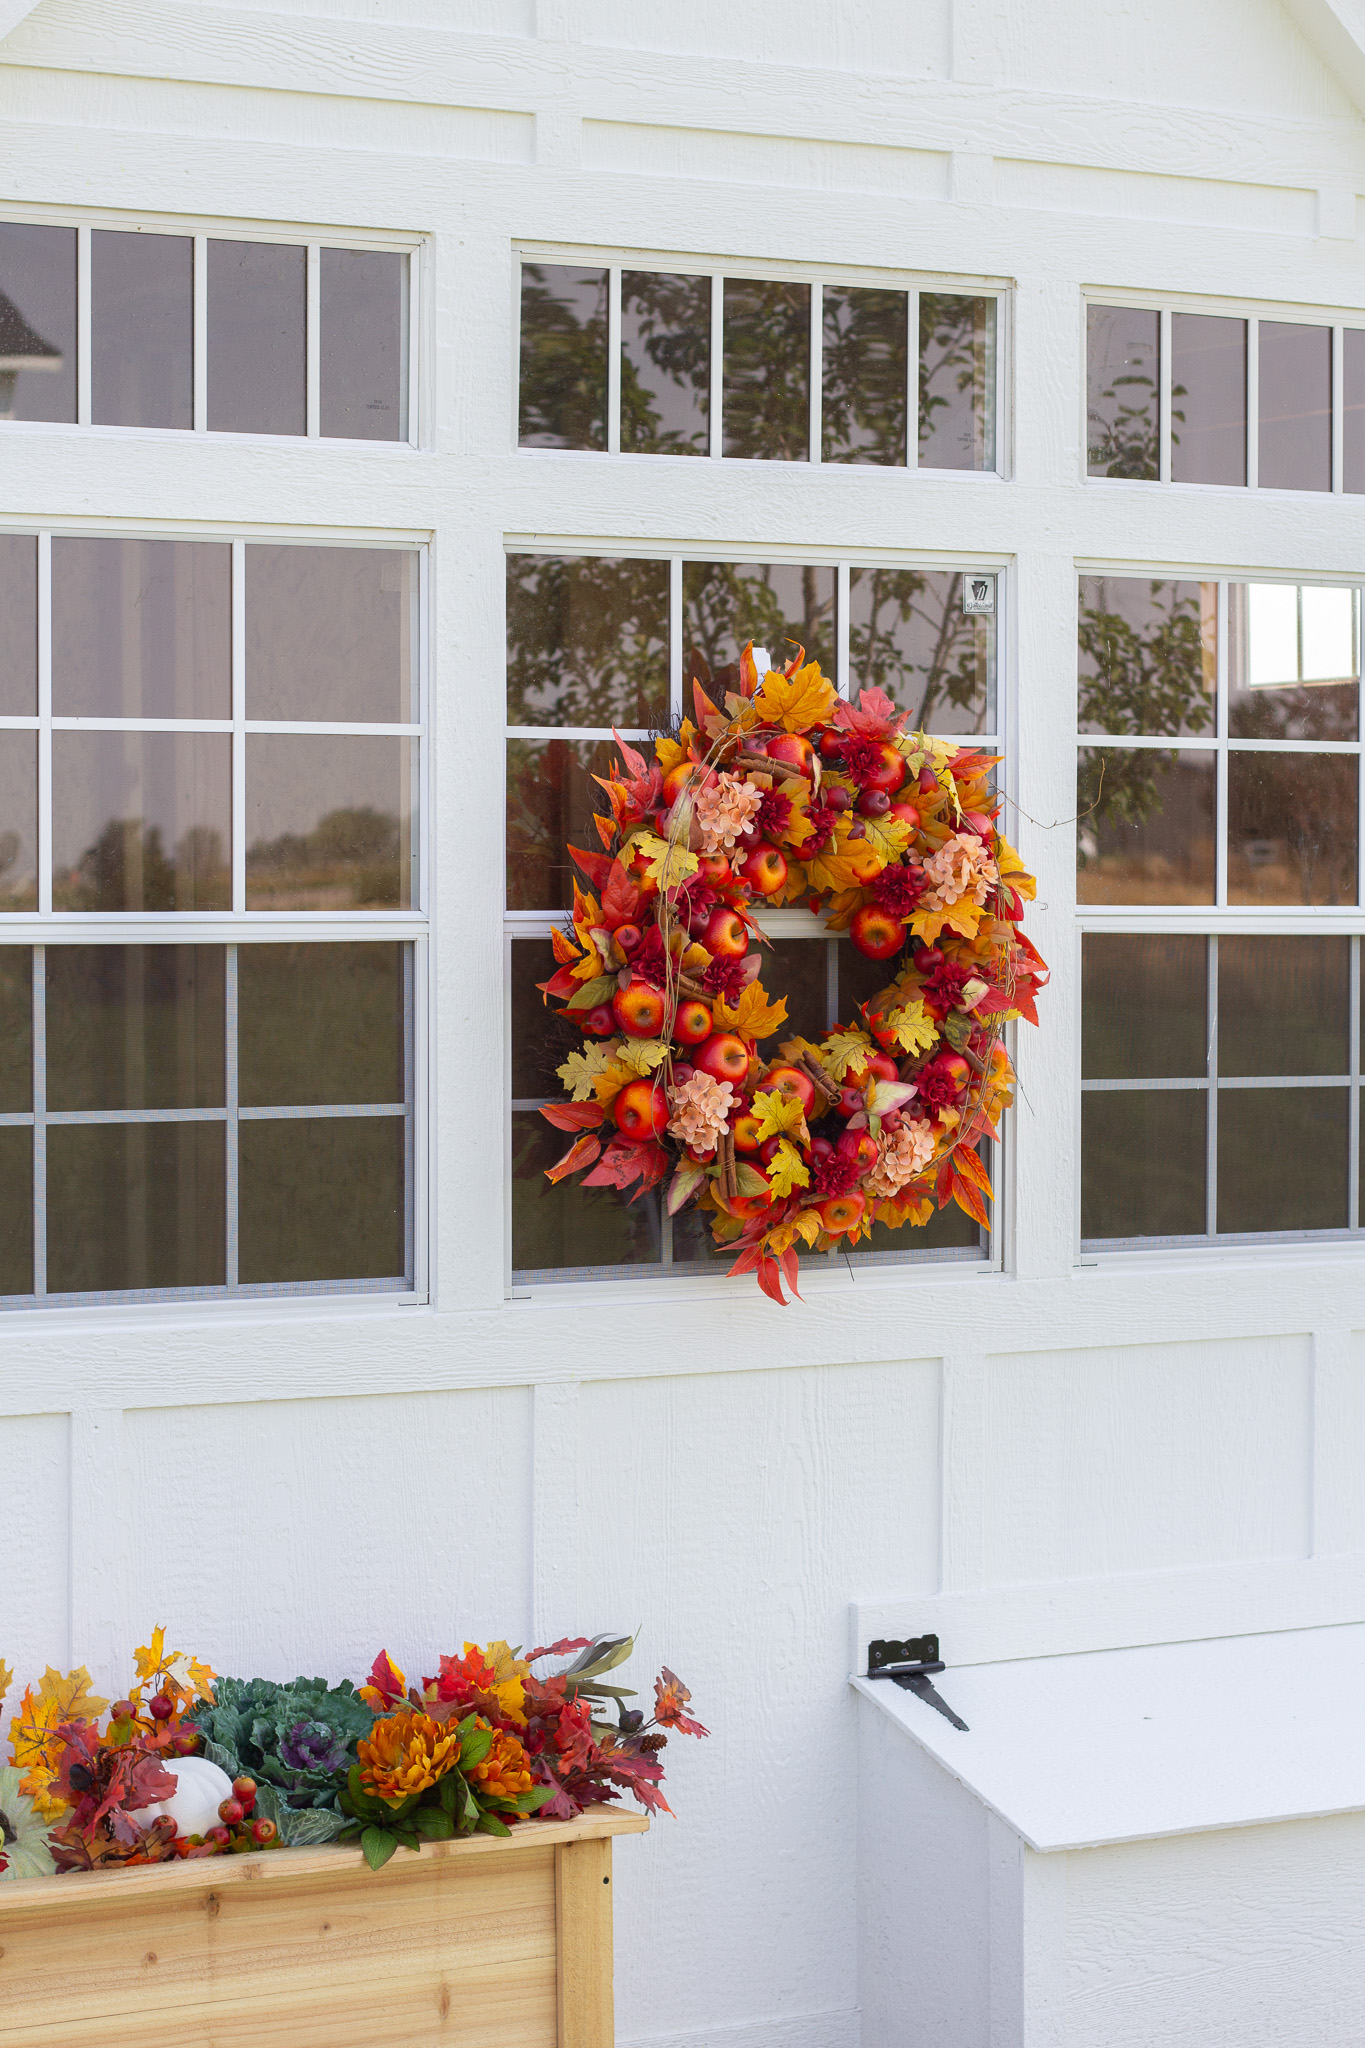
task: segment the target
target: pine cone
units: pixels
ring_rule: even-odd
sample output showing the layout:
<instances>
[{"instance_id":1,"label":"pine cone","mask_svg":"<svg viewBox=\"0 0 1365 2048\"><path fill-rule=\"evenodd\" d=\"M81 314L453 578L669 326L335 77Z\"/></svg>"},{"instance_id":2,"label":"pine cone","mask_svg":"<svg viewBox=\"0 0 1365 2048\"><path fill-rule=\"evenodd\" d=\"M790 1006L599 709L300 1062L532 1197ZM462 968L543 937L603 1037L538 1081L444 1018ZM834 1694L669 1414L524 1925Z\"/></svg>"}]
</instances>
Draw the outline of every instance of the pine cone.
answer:
<instances>
[{"instance_id":1,"label":"pine cone","mask_svg":"<svg viewBox=\"0 0 1365 2048\"><path fill-rule=\"evenodd\" d=\"M664 1748L667 1744L667 1737L662 1733L651 1733L642 1739L641 1747L643 1751L650 1753L656 1753Z\"/></svg>"}]
</instances>

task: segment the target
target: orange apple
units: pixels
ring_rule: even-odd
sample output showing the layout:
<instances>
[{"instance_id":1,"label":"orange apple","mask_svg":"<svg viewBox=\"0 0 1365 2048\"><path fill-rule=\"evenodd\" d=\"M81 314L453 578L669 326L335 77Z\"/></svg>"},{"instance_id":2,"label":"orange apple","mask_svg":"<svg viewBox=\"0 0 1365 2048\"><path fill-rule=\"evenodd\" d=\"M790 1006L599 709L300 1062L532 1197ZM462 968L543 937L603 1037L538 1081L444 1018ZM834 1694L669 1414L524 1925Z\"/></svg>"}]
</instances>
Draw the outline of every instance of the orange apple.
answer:
<instances>
[{"instance_id":1,"label":"orange apple","mask_svg":"<svg viewBox=\"0 0 1365 2048\"><path fill-rule=\"evenodd\" d=\"M657 1037L663 1028L666 1007L663 993L645 981L635 981L625 990L617 989L612 999L612 1009L619 1028L629 1036L640 1038Z\"/></svg>"},{"instance_id":2,"label":"orange apple","mask_svg":"<svg viewBox=\"0 0 1365 2048\"><path fill-rule=\"evenodd\" d=\"M714 1033L699 1048L694 1057L693 1066L718 1081L728 1081L738 1090L742 1085L747 1074L750 1056L748 1048L740 1037L731 1033Z\"/></svg>"},{"instance_id":3,"label":"orange apple","mask_svg":"<svg viewBox=\"0 0 1365 2048\"><path fill-rule=\"evenodd\" d=\"M733 1127L733 1135L736 1152L753 1153L760 1150L760 1141L759 1137L760 1121L752 1112L745 1111L737 1118Z\"/></svg>"},{"instance_id":4,"label":"orange apple","mask_svg":"<svg viewBox=\"0 0 1365 2048\"><path fill-rule=\"evenodd\" d=\"M665 1091L660 1085L645 1078L640 1078L630 1083L616 1096L613 1106L613 1116L620 1135L630 1142L643 1144L662 1137L666 1131L669 1118L669 1108Z\"/></svg>"},{"instance_id":5,"label":"orange apple","mask_svg":"<svg viewBox=\"0 0 1365 2048\"><path fill-rule=\"evenodd\" d=\"M694 793L704 782L715 779L715 770L689 760L684 760L675 765L664 777L662 787L662 800L664 809L670 809L681 792L690 785Z\"/></svg>"},{"instance_id":6,"label":"orange apple","mask_svg":"<svg viewBox=\"0 0 1365 2048\"><path fill-rule=\"evenodd\" d=\"M678 1005L674 1019L673 1036L681 1044L690 1046L701 1044L715 1030L712 1015L709 1005L698 999L686 999Z\"/></svg>"},{"instance_id":7,"label":"orange apple","mask_svg":"<svg viewBox=\"0 0 1365 2048\"><path fill-rule=\"evenodd\" d=\"M866 839L850 839L843 846L842 851L858 882L864 886L871 883L884 869L887 864Z\"/></svg>"},{"instance_id":8,"label":"orange apple","mask_svg":"<svg viewBox=\"0 0 1365 2048\"><path fill-rule=\"evenodd\" d=\"M775 1092L789 1098L794 1097L799 1099L804 1113L809 1117L815 1101L816 1091L815 1085L805 1073L790 1065L778 1065L771 1068L760 1085L763 1092Z\"/></svg>"},{"instance_id":9,"label":"orange apple","mask_svg":"<svg viewBox=\"0 0 1365 2048\"><path fill-rule=\"evenodd\" d=\"M860 1193L854 1192L849 1194L831 1197L817 1205L824 1229L831 1235L842 1234L854 1228L861 1222L865 1207L865 1197Z\"/></svg>"},{"instance_id":10,"label":"orange apple","mask_svg":"<svg viewBox=\"0 0 1365 2048\"><path fill-rule=\"evenodd\" d=\"M914 804L907 801L892 803L887 817L906 823L913 831L918 831L921 821L920 812Z\"/></svg>"},{"instance_id":11,"label":"orange apple","mask_svg":"<svg viewBox=\"0 0 1365 2048\"><path fill-rule=\"evenodd\" d=\"M623 956L628 959L640 948L643 936L639 925L628 921L616 927L612 935Z\"/></svg>"},{"instance_id":12,"label":"orange apple","mask_svg":"<svg viewBox=\"0 0 1365 2048\"><path fill-rule=\"evenodd\" d=\"M734 910L724 906L719 906L712 912L700 941L712 956L742 958L748 951L748 929Z\"/></svg>"},{"instance_id":13,"label":"orange apple","mask_svg":"<svg viewBox=\"0 0 1365 2048\"><path fill-rule=\"evenodd\" d=\"M761 840L747 855L739 870L741 876L758 893L766 896L775 894L785 886L788 873L787 861L779 849Z\"/></svg>"},{"instance_id":14,"label":"orange apple","mask_svg":"<svg viewBox=\"0 0 1365 2048\"><path fill-rule=\"evenodd\" d=\"M864 904L855 914L850 925L850 936L854 945L864 956L874 960L889 960L900 950L904 939L904 923L875 904Z\"/></svg>"}]
</instances>

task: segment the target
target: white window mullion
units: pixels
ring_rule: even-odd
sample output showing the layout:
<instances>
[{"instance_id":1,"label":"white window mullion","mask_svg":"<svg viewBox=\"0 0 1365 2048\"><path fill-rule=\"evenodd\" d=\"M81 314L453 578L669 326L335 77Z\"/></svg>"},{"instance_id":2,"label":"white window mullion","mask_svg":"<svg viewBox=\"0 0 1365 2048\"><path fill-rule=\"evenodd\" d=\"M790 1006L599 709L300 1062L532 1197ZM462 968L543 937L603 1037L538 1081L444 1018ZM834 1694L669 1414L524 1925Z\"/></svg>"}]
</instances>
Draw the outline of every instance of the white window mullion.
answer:
<instances>
[{"instance_id":1,"label":"white window mullion","mask_svg":"<svg viewBox=\"0 0 1365 2048\"><path fill-rule=\"evenodd\" d=\"M1348 1227L1354 1231L1359 1228L1360 1128L1361 942L1358 935L1350 939L1349 1031L1350 1074L1348 1148Z\"/></svg>"},{"instance_id":2,"label":"white window mullion","mask_svg":"<svg viewBox=\"0 0 1365 2048\"><path fill-rule=\"evenodd\" d=\"M809 460L813 466L822 462L822 378L823 288L819 281L810 284L809 333Z\"/></svg>"},{"instance_id":3,"label":"white window mullion","mask_svg":"<svg viewBox=\"0 0 1365 2048\"><path fill-rule=\"evenodd\" d=\"M845 560L837 565L836 578L836 687L841 695L849 699L852 695L852 681L850 661L850 590L851 586L850 565Z\"/></svg>"},{"instance_id":4,"label":"white window mullion","mask_svg":"<svg viewBox=\"0 0 1365 2048\"><path fill-rule=\"evenodd\" d=\"M1259 320L1253 316L1246 321L1246 394L1247 433L1246 448L1246 480L1248 488L1259 488Z\"/></svg>"},{"instance_id":5,"label":"white window mullion","mask_svg":"<svg viewBox=\"0 0 1365 2048\"><path fill-rule=\"evenodd\" d=\"M906 464L911 471L918 468L919 426L919 291L911 287L907 293L906 440Z\"/></svg>"},{"instance_id":6,"label":"white window mullion","mask_svg":"<svg viewBox=\"0 0 1365 2048\"><path fill-rule=\"evenodd\" d=\"M245 669L245 542L239 539L232 543L231 612L232 757L231 770L231 901L233 911L239 915L246 909L245 859L246 855L245 749L246 674Z\"/></svg>"},{"instance_id":7,"label":"white window mullion","mask_svg":"<svg viewBox=\"0 0 1365 2048\"><path fill-rule=\"evenodd\" d=\"M320 244L310 242L307 246L306 285L306 433L309 438L319 438L321 397L320 380L321 352L320 317Z\"/></svg>"},{"instance_id":8,"label":"white window mullion","mask_svg":"<svg viewBox=\"0 0 1365 2048\"><path fill-rule=\"evenodd\" d=\"M609 454L619 454L621 447L621 299L622 272L620 265L612 265L608 272L607 369L607 449Z\"/></svg>"},{"instance_id":9,"label":"white window mullion","mask_svg":"<svg viewBox=\"0 0 1365 2048\"><path fill-rule=\"evenodd\" d=\"M710 456L720 458L723 450L723 423L722 419L724 324L724 278L718 273L711 281L710 412Z\"/></svg>"},{"instance_id":10,"label":"white window mullion","mask_svg":"<svg viewBox=\"0 0 1365 2048\"><path fill-rule=\"evenodd\" d=\"M37 538L38 622L38 711L40 722L38 733L38 907L40 914L52 913L52 726L51 534L43 531Z\"/></svg>"},{"instance_id":11,"label":"white window mullion","mask_svg":"<svg viewBox=\"0 0 1365 2048\"><path fill-rule=\"evenodd\" d=\"M238 946L229 943L225 948L225 1218L226 1237L225 1258L225 1283L229 1291L235 1291L239 1283L239 1111L240 1107Z\"/></svg>"},{"instance_id":12,"label":"white window mullion","mask_svg":"<svg viewBox=\"0 0 1365 2048\"><path fill-rule=\"evenodd\" d=\"M684 606L682 557L672 556L669 563L669 700L671 717L675 719L682 715L692 716L693 706L684 703L683 653Z\"/></svg>"},{"instance_id":13,"label":"white window mullion","mask_svg":"<svg viewBox=\"0 0 1365 2048\"><path fill-rule=\"evenodd\" d=\"M1228 881L1229 717L1228 702L1230 679L1229 640L1230 592L1228 583L1220 581L1217 587L1217 648L1216 671L1217 680L1215 806L1215 903L1220 908L1226 906Z\"/></svg>"},{"instance_id":14,"label":"white window mullion","mask_svg":"<svg viewBox=\"0 0 1365 2048\"><path fill-rule=\"evenodd\" d=\"M1217 1234L1218 1076L1218 938L1214 935L1207 940L1207 1095L1208 1109L1206 1129L1206 1234L1211 1240Z\"/></svg>"},{"instance_id":15,"label":"white window mullion","mask_svg":"<svg viewBox=\"0 0 1365 2048\"><path fill-rule=\"evenodd\" d=\"M47 1134L46 1109L45 946L36 945L32 954L32 1018L33 1060L32 1064L33 1148L32 1162L34 1207L33 1226L33 1274L35 1295L41 1299L47 1292Z\"/></svg>"},{"instance_id":16,"label":"white window mullion","mask_svg":"<svg viewBox=\"0 0 1365 2048\"><path fill-rule=\"evenodd\" d=\"M89 226L79 226L77 233L77 424L88 427L92 423L91 290L91 230Z\"/></svg>"},{"instance_id":17,"label":"white window mullion","mask_svg":"<svg viewBox=\"0 0 1365 2048\"><path fill-rule=\"evenodd\" d=\"M1172 439L1172 369L1171 356L1173 327L1171 310L1167 308L1159 312L1159 422L1159 481L1171 482L1173 472Z\"/></svg>"}]
</instances>

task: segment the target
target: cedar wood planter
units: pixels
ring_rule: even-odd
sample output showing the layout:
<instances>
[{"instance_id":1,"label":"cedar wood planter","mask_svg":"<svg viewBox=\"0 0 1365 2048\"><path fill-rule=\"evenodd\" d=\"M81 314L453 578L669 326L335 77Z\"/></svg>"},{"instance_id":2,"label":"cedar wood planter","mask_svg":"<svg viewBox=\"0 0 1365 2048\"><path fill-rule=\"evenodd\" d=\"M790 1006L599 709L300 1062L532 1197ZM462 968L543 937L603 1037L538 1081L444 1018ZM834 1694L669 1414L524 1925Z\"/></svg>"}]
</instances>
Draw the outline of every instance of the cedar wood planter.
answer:
<instances>
[{"instance_id":1,"label":"cedar wood planter","mask_svg":"<svg viewBox=\"0 0 1365 2048\"><path fill-rule=\"evenodd\" d=\"M134 1870L0 1883L0 2048L65 2048L79 2040L110 2048L359 2048L613 2048L611 1836L646 1831L645 1816L597 1809L571 1822L527 1821L507 1841L484 1834L397 1853L383 1870L371 1872L355 1847L325 1847L167 1863Z\"/></svg>"}]
</instances>

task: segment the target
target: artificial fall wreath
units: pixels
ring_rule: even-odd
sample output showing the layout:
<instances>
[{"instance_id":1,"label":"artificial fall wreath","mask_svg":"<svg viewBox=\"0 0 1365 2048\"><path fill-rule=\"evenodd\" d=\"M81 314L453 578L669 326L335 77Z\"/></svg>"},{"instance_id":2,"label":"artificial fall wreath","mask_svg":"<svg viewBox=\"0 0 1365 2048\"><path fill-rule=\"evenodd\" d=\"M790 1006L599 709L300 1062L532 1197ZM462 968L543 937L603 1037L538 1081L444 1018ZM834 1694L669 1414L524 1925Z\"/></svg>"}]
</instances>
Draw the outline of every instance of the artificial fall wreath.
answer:
<instances>
[{"instance_id":1,"label":"artificial fall wreath","mask_svg":"<svg viewBox=\"0 0 1365 2048\"><path fill-rule=\"evenodd\" d=\"M572 926L553 935L557 971L540 989L590 1041L557 1069L570 1097L540 1112L576 1140L547 1176L643 1193L669 1176L668 1213L692 1203L709 1212L714 1238L738 1251L731 1273L753 1271L766 1294L784 1304L783 1279L796 1291L799 1243L818 1251L856 1242L874 1225L921 1225L951 1201L984 1226L992 1187L976 1148L1011 1101L1014 1075L1000 1032L1011 1018L1037 1022L1034 999L1049 971L1018 925L1035 883L998 829L989 773L998 757L903 731L907 718L881 690L863 691L855 709L800 651L782 670L748 645L722 710L694 679L696 722L654 742L654 763L624 743L601 784L611 807L594 819L604 851L567 848L594 894L575 887ZM757 1050L786 1020L785 999L770 1002L762 987L758 908L805 900L867 957L888 962L889 984L818 1042L789 1037L770 1061Z\"/></svg>"}]
</instances>

